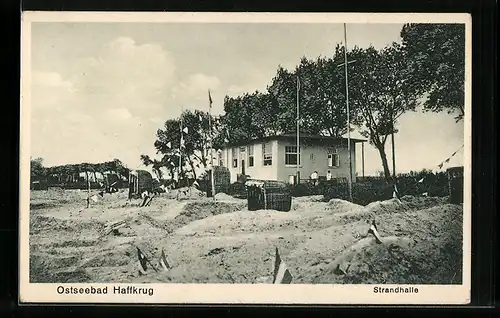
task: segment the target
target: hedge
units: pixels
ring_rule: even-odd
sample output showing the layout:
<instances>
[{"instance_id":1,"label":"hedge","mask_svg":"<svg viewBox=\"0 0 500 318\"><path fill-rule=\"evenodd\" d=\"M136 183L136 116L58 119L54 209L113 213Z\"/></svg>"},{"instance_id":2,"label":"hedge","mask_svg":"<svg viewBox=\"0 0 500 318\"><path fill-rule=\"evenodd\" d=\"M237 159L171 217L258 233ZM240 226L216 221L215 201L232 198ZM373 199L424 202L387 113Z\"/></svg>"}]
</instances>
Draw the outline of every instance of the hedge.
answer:
<instances>
[{"instance_id":1,"label":"hedge","mask_svg":"<svg viewBox=\"0 0 500 318\"><path fill-rule=\"evenodd\" d=\"M443 197L449 195L448 180L445 173L436 174L428 173L424 175L406 175L398 176L398 190L401 196L408 195L420 195L427 192L429 196ZM387 184L383 178L372 178L352 184L353 202L358 204L365 205L375 201L386 200L392 198L393 189L392 186ZM344 183L328 183L324 182L314 187L311 183L305 183L291 186L292 195L296 197L314 195L323 195L326 202L334 198L349 200L348 189L348 184ZM417 181L424 177L424 181L420 183Z\"/></svg>"}]
</instances>

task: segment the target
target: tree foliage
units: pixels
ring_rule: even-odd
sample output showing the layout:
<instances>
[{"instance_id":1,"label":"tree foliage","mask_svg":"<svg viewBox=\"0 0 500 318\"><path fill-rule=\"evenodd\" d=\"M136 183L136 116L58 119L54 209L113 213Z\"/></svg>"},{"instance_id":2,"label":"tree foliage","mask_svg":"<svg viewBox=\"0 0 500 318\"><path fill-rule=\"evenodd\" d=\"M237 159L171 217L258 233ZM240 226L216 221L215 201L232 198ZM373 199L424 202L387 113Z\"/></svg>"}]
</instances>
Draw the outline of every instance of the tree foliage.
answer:
<instances>
[{"instance_id":1,"label":"tree foliage","mask_svg":"<svg viewBox=\"0 0 500 318\"><path fill-rule=\"evenodd\" d=\"M38 180L45 177L46 173L46 170L43 165L43 158L37 157L39 158L31 159L30 162L30 175L32 180Z\"/></svg>"},{"instance_id":2,"label":"tree foliage","mask_svg":"<svg viewBox=\"0 0 500 318\"><path fill-rule=\"evenodd\" d=\"M221 125L220 118L198 110L192 111L186 110L181 114L180 118L170 119L165 122L163 128L157 131L157 138L154 144L158 154L162 155L162 160L152 160L148 155L142 155L141 159L145 165L153 165L153 169L158 171L162 167L168 168L172 176L179 166L183 168L182 172L189 170L193 172L196 178L196 169L201 167L206 168L209 162L208 149L211 141L217 138L218 133L221 129ZM188 129L183 134L184 143L181 150L181 129Z\"/></svg>"},{"instance_id":3,"label":"tree foliage","mask_svg":"<svg viewBox=\"0 0 500 318\"><path fill-rule=\"evenodd\" d=\"M405 24L402 29L401 33L403 48L405 52L407 62L410 67L412 80L420 87L421 92L425 94L424 110L439 112L446 110L450 113L458 113L456 120L461 121L465 113L464 106L465 56L465 24Z\"/></svg>"},{"instance_id":4,"label":"tree foliage","mask_svg":"<svg viewBox=\"0 0 500 318\"><path fill-rule=\"evenodd\" d=\"M389 135L397 132L396 126L398 118L407 111L414 111L418 104L418 89L409 78L409 74L402 49L396 42L378 51L371 46L366 49L355 48L349 53L350 59L357 61L349 66L349 81L350 101L354 110L362 120L358 127L361 134L379 151L386 180L390 182L391 176L385 150L386 141Z\"/></svg>"},{"instance_id":5,"label":"tree foliage","mask_svg":"<svg viewBox=\"0 0 500 318\"><path fill-rule=\"evenodd\" d=\"M102 174L107 173L115 173L124 178L128 178L129 170L118 158L108 162L92 164L94 163L89 163L71 164L48 167L44 167L40 164L44 161L40 158L36 159L31 161L31 173L32 177L37 176L43 177L52 176L57 176L59 177L76 175L82 172L87 172L91 174L94 174L98 172Z\"/></svg>"},{"instance_id":6,"label":"tree foliage","mask_svg":"<svg viewBox=\"0 0 500 318\"><path fill-rule=\"evenodd\" d=\"M347 133L346 83L345 72L345 48L338 44L332 55L327 57L319 57L313 60L303 57L292 71L278 65L276 73L265 91L257 91L232 97L226 96L224 100L224 115L211 119L214 124L213 132L208 130L208 114L199 111L182 113L182 118L166 120L164 128L158 131L155 145L158 152L163 154L163 159L157 162L145 156L143 162L155 166L165 165L178 168L180 131L180 120L190 133L186 135L182 166L187 165L194 169L195 160L206 167L208 153L204 150L209 141L217 149L227 144L241 143L250 140L278 134L293 133L297 132L297 99L299 103L300 133L340 137ZM416 110L420 98L426 96L424 109L438 112L446 109L450 111L459 110L463 117L464 31L461 25L406 24L402 30L403 44L393 43L379 50L373 47L363 48L356 47L348 52L348 74L350 131L357 129L379 152L386 182L392 181L385 148L388 136L397 133L398 118L407 112ZM301 84L297 96L297 81Z\"/></svg>"}]
</instances>

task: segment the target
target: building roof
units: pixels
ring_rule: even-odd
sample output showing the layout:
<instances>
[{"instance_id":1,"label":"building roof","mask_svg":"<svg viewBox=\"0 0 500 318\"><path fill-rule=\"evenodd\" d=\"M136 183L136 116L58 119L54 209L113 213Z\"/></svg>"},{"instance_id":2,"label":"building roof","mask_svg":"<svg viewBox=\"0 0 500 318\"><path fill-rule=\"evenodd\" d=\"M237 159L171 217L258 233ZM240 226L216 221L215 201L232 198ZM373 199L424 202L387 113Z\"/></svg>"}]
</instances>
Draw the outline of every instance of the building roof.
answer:
<instances>
[{"instance_id":1,"label":"building roof","mask_svg":"<svg viewBox=\"0 0 500 318\"><path fill-rule=\"evenodd\" d=\"M298 135L295 134L283 134L279 135L273 135L260 138L252 139L245 142L231 143L228 144L227 147L243 146L251 143L266 142L264 141L278 140L295 141ZM300 133L300 140L303 141L327 143L329 144L337 142L347 140L347 138L339 137L325 136L310 134ZM352 142L357 143L362 143L368 140L354 138L350 138Z\"/></svg>"}]
</instances>

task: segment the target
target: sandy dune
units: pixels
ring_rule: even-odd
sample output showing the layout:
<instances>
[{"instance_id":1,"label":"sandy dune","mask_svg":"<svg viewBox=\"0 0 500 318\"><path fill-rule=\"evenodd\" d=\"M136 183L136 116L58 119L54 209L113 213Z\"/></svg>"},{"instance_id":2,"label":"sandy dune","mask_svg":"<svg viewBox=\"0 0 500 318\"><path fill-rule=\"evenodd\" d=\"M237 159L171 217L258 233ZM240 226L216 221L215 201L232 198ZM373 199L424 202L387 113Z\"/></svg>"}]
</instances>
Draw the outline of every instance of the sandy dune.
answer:
<instances>
[{"instance_id":1,"label":"sandy dune","mask_svg":"<svg viewBox=\"0 0 500 318\"><path fill-rule=\"evenodd\" d=\"M125 192L106 195L86 210L85 191L33 191L31 199L30 230L30 281L35 282L104 282L241 283L270 283L276 246L294 278L292 283L385 283L460 284L462 275L462 206L446 204L446 199L403 197L401 203L394 200L373 203L365 207L335 199L329 202L321 202L318 196L294 199L291 212L281 212L269 210L247 211L246 201L218 193L215 201L192 188L191 193L183 193L177 201L175 193L163 194L153 200L151 206L139 208L140 200L129 202ZM170 271L155 271L150 265L147 275L138 276L136 247L140 248L156 268L163 248L173 266ZM374 237L367 234L370 224L374 219L383 238L383 244L376 244ZM105 226L118 221L123 221L127 224L118 230L103 236Z\"/></svg>"}]
</instances>

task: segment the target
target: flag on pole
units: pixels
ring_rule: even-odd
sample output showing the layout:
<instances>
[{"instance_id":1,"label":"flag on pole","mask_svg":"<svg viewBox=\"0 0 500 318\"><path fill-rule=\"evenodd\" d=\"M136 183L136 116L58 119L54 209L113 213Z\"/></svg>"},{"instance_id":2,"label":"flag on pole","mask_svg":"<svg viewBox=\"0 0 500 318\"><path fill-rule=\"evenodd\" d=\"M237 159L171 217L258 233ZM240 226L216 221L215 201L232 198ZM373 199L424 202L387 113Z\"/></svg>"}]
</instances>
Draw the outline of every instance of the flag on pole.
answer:
<instances>
[{"instance_id":1,"label":"flag on pole","mask_svg":"<svg viewBox=\"0 0 500 318\"><path fill-rule=\"evenodd\" d=\"M424 178L421 178L418 182L418 183L422 183L424 180Z\"/></svg>"},{"instance_id":2,"label":"flag on pole","mask_svg":"<svg viewBox=\"0 0 500 318\"><path fill-rule=\"evenodd\" d=\"M375 237L377 244L382 244L381 237L379 233L378 232L375 220L373 220L369 230L368 229L368 234L372 234Z\"/></svg>"},{"instance_id":3,"label":"flag on pole","mask_svg":"<svg viewBox=\"0 0 500 318\"><path fill-rule=\"evenodd\" d=\"M290 284L293 278L290 272L287 268L285 263L282 260L279 254L278 248L276 246L276 251L275 264L274 269L273 284Z\"/></svg>"},{"instance_id":4,"label":"flag on pole","mask_svg":"<svg viewBox=\"0 0 500 318\"><path fill-rule=\"evenodd\" d=\"M165 254L163 248L162 251L159 263L160 263L161 267L166 271L167 271L172 268L172 267L169 262L167 256Z\"/></svg>"},{"instance_id":5,"label":"flag on pole","mask_svg":"<svg viewBox=\"0 0 500 318\"><path fill-rule=\"evenodd\" d=\"M142 253L140 249L137 246L138 257L139 261L138 262L138 267L140 274L141 274L145 275L147 270L147 260L146 256Z\"/></svg>"},{"instance_id":6,"label":"flag on pole","mask_svg":"<svg viewBox=\"0 0 500 318\"><path fill-rule=\"evenodd\" d=\"M187 134L188 134L188 127L184 127L182 131Z\"/></svg>"},{"instance_id":7,"label":"flag on pole","mask_svg":"<svg viewBox=\"0 0 500 318\"><path fill-rule=\"evenodd\" d=\"M393 198L398 200L399 202L399 192L397 188L396 184L394 184L393 197Z\"/></svg>"},{"instance_id":8,"label":"flag on pole","mask_svg":"<svg viewBox=\"0 0 500 318\"><path fill-rule=\"evenodd\" d=\"M169 148L172 148L171 143L172 142L169 142L165 145Z\"/></svg>"}]
</instances>

